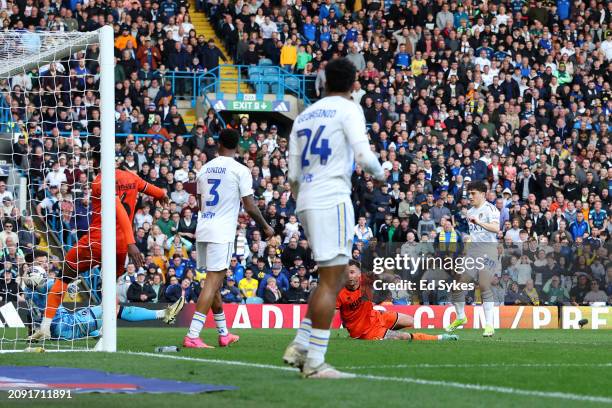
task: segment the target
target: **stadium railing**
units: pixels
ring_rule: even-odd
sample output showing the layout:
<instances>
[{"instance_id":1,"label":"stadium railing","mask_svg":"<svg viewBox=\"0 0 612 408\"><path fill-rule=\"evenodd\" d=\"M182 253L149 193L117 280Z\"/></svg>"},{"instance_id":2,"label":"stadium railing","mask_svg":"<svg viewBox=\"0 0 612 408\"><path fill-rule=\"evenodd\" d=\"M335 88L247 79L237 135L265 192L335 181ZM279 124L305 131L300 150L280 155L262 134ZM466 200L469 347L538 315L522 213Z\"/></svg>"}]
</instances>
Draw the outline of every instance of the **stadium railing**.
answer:
<instances>
[{"instance_id":1,"label":"stadium railing","mask_svg":"<svg viewBox=\"0 0 612 408\"><path fill-rule=\"evenodd\" d=\"M278 99L282 99L286 95L293 95L304 101L305 105L310 105L314 96L308 91L314 88L315 77L306 75L293 73L278 66L264 64L255 66L251 65L236 65L222 64L217 67L206 72L182 71L174 71L160 72L160 77L162 81L171 83L173 94L177 96L191 96L192 107L197 103L197 98L207 93L215 93L218 99L223 99L222 84L236 85L237 91L235 95L241 98L244 93L241 89L243 84L249 85L249 89L253 89L258 98L262 98L266 94L275 94ZM226 67L232 67L238 70L238 78L223 77L220 72Z\"/></svg>"},{"instance_id":2,"label":"stadium railing","mask_svg":"<svg viewBox=\"0 0 612 408\"><path fill-rule=\"evenodd\" d=\"M281 101L285 95L293 95L304 102L305 107L310 105L314 96L310 89L314 90L314 77L290 72L278 66L268 65L230 65L237 70L238 78L224 78L221 74L221 70L228 65L223 64L210 71L200 78L199 95L203 97L210 103L208 94L214 93L217 99L224 99L222 85L227 84L235 85L237 90L234 95L239 99L243 97L242 85L246 85L253 90L258 100L262 98L267 94L273 94Z\"/></svg>"}]
</instances>

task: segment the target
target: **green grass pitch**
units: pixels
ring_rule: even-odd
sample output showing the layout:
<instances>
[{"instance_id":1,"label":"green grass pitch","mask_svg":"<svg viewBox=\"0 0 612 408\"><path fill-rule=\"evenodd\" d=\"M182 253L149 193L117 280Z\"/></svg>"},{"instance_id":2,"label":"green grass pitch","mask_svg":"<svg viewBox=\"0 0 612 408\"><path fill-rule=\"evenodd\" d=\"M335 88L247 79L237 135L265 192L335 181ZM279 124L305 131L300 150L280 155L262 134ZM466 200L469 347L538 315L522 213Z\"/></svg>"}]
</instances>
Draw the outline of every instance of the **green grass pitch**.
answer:
<instances>
[{"instance_id":1,"label":"green grass pitch","mask_svg":"<svg viewBox=\"0 0 612 408\"><path fill-rule=\"evenodd\" d=\"M155 346L179 344L186 329L119 329L118 341L120 352L114 354L90 352L68 353L26 353L0 354L0 365L44 365L88 368L160 378L237 386L240 390L196 395L165 394L161 395L73 394L72 400L7 400L8 393L0 392L0 406L88 407L225 407L335 407L378 408L416 406L421 407L515 407L519 406L564 407L612 406L612 331L498 330L494 339L482 339L480 330L459 330L460 341L452 343L387 341L372 342L349 339L344 330L333 331L327 358L336 367L359 374L360 378L349 380L301 380L296 371L289 370L281 361L282 352L294 334L293 330L234 330L242 339L230 348L209 350L182 350L178 353L154 354ZM207 329L202 337L211 344L216 344L216 331Z\"/></svg>"}]
</instances>

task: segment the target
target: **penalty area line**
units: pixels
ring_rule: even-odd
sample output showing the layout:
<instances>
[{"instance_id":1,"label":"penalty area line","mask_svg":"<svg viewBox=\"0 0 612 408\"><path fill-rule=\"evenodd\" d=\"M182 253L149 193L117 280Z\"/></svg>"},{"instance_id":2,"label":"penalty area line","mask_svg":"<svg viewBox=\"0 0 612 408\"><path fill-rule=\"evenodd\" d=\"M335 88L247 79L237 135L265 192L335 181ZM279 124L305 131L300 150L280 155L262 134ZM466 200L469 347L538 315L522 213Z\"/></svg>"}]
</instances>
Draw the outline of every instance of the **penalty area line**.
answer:
<instances>
[{"instance_id":1,"label":"penalty area line","mask_svg":"<svg viewBox=\"0 0 612 408\"><path fill-rule=\"evenodd\" d=\"M409 383L421 385L434 386L486 392L490 392L531 397L539 397L577 401L581 401L612 404L612 398L600 396L585 395L561 392L529 390L510 387L453 382L440 380L431 380L408 377L402 377L384 376L365 374L355 374L357 379L363 379L379 381ZM117 354L150 357L155 357L165 359L234 366L238 366L267 369L282 371L288 371L297 372L297 370L289 367L232 360L212 359L179 356L141 352L122 351Z\"/></svg>"}]
</instances>

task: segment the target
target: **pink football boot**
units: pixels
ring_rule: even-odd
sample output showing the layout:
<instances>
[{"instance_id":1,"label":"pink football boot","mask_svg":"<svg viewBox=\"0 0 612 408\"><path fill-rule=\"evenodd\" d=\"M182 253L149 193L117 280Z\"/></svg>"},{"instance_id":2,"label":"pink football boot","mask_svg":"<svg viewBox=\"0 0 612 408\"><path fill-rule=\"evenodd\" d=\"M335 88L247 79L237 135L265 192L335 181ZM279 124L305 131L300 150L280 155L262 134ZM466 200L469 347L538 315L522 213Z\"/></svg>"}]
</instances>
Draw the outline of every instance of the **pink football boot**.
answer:
<instances>
[{"instance_id":1,"label":"pink football boot","mask_svg":"<svg viewBox=\"0 0 612 408\"><path fill-rule=\"evenodd\" d=\"M238 342L240 338L239 336L229 333L225 336L219 336L219 346L222 347L227 347L233 343L234 343Z\"/></svg>"},{"instance_id":2,"label":"pink football boot","mask_svg":"<svg viewBox=\"0 0 612 408\"><path fill-rule=\"evenodd\" d=\"M211 349L215 347L211 346L210 346L203 342L200 337L194 338L190 338L189 336L185 336L183 342L183 347L188 348L200 348Z\"/></svg>"}]
</instances>

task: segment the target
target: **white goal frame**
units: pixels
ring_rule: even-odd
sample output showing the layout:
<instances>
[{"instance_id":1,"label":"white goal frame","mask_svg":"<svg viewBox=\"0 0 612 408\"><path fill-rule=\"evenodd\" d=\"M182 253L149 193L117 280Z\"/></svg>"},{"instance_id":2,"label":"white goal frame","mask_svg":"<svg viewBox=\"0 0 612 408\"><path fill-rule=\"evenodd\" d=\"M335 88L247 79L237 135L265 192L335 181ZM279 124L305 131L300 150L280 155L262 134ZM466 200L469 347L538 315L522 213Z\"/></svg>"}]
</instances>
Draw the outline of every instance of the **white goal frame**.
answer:
<instances>
[{"instance_id":1,"label":"white goal frame","mask_svg":"<svg viewBox=\"0 0 612 408\"><path fill-rule=\"evenodd\" d=\"M18 73L26 72L43 64L58 61L92 44L99 44L100 88L100 113L101 135L100 141L101 159L100 168L102 180L101 205L102 217L102 264L101 268L102 284L102 323L101 338L92 350L110 352L115 352L117 348L116 287L116 225L115 194L115 126L114 103L115 85L114 64L114 31L112 26L105 26L94 32L84 32L67 40L62 40L61 33L57 33L57 40L49 47L41 47L37 52L33 52L22 58L17 55L0 63L0 77L9 77ZM0 42L0 51L10 52L12 44L8 41ZM21 35L38 35L24 32L9 32L17 42ZM42 36L53 37L56 33L47 32L38 34ZM19 49L14 49L16 55Z\"/></svg>"}]
</instances>

